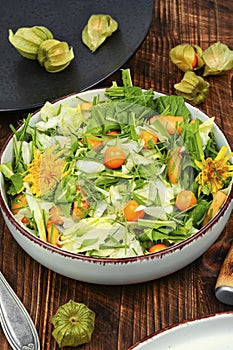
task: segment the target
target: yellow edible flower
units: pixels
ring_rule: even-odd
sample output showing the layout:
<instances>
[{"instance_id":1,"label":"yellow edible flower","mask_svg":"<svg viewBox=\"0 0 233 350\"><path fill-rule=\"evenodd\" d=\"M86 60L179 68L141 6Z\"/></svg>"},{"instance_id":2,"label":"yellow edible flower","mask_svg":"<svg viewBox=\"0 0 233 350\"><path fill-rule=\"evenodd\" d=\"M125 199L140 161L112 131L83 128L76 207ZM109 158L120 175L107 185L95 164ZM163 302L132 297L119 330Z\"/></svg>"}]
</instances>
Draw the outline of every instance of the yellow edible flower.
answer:
<instances>
[{"instance_id":1,"label":"yellow edible flower","mask_svg":"<svg viewBox=\"0 0 233 350\"><path fill-rule=\"evenodd\" d=\"M224 182L230 177L233 177L233 166L227 161L233 156L233 152L226 154L228 150L228 146L222 146L222 147L216 157L213 159L209 157L206 159L203 158L199 161L195 160L195 163L201 171L196 178L196 180L199 184L199 192L200 192L207 187L210 193L214 194L224 186Z\"/></svg>"},{"instance_id":2,"label":"yellow edible flower","mask_svg":"<svg viewBox=\"0 0 233 350\"><path fill-rule=\"evenodd\" d=\"M64 169L66 165L65 161L60 157L63 151L55 153L56 146L51 146L46 149L44 153L40 153L37 149L34 149L34 157L32 161L28 166L28 174L25 176L24 181L28 182L32 193L37 197L40 197L49 194L56 186L61 179L65 176Z\"/></svg>"}]
</instances>

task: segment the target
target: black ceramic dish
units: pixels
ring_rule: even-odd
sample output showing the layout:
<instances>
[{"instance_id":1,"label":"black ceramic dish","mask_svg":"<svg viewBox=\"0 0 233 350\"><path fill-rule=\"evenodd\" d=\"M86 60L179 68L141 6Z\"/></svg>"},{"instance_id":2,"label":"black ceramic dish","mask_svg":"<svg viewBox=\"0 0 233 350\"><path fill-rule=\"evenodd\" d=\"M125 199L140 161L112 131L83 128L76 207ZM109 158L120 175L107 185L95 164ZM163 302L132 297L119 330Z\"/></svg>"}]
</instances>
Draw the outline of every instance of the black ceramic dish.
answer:
<instances>
[{"instance_id":1,"label":"black ceramic dish","mask_svg":"<svg viewBox=\"0 0 233 350\"><path fill-rule=\"evenodd\" d=\"M150 26L153 14L154 0L117 0L75 0L62 1L32 0L8 0L1 9L0 40L1 63L0 78L1 85L0 94L0 112L35 109L43 104L47 100L51 101L74 92L79 92L87 89L102 81L122 66L134 53L144 40ZM35 25L42 25L51 30L55 38L62 41L66 41L74 48L75 58L66 69L58 73L48 73L39 63L22 57L10 43L8 39L8 29L12 29L14 34L19 27L31 27ZM118 23L119 29L93 54L82 42L81 33L91 14L110 14Z\"/></svg>"}]
</instances>

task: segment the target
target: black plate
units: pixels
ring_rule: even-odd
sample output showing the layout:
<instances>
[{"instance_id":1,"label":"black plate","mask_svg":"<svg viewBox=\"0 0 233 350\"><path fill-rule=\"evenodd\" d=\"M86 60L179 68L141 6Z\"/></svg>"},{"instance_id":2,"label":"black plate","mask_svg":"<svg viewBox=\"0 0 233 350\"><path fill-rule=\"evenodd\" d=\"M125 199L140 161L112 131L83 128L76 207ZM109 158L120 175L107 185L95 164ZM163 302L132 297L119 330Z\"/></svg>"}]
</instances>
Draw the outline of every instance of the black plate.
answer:
<instances>
[{"instance_id":1,"label":"black plate","mask_svg":"<svg viewBox=\"0 0 233 350\"><path fill-rule=\"evenodd\" d=\"M55 1L41 0L7 0L1 10L0 31L0 53L1 57L0 80L0 111L11 111L31 109L39 107L47 100L51 101L74 92L79 92L87 89L102 81L122 66L133 54L143 41L149 29L153 14L154 0L59 0ZM66 69L58 73L48 73L39 63L22 57L10 43L8 39L8 29L12 29L14 34L19 27L30 27L35 25L42 25L51 30L55 38L62 41L66 41L74 48L75 58ZM91 14L109 14L118 22L119 28L95 53L91 53L89 49L82 43L81 33Z\"/></svg>"}]
</instances>

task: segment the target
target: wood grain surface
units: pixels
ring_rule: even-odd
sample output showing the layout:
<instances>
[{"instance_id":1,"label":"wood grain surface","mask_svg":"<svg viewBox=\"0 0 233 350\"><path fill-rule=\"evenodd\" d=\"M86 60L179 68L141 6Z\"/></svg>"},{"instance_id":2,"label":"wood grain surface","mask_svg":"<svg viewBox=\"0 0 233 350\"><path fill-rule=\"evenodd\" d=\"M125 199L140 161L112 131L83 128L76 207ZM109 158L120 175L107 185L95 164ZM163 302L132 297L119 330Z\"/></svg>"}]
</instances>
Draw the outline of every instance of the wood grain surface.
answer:
<instances>
[{"instance_id":1,"label":"wood grain surface","mask_svg":"<svg viewBox=\"0 0 233 350\"><path fill-rule=\"evenodd\" d=\"M42 266L29 257L12 238L1 215L0 219L0 267L7 280L24 304L35 324L38 331L42 350L56 350L58 346L52 336L51 317L61 305L72 299L87 304L96 314L95 329L90 343L77 348L81 350L125 350L138 341L151 333L178 322L191 319L213 313L232 310L232 307L220 303L215 297L214 288L220 268L232 241L233 215L220 237L206 253L193 263L172 275L150 282L126 286L103 286L84 283L67 278L53 272ZM154 0L154 15L151 28L144 42L132 58L123 67L130 68L134 84L146 88L150 88L168 94L174 93L173 85L181 80L182 72L169 60L169 49L183 42L200 45L204 49L215 42L220 41L226 44L233 50L233 0ZM231 144L233 140L233 105L232 101L233 89L233 69L221 76L205 78L210 84L209 94L206 101L198 107L210 116L215 116L217 124L223 129ZM2 113L0 120L1 124L0 133L0 147L4 142L9 132L8 123L16 124L23 117L18 113ZM99 87L109 86L113 80L121 82L121 74L120 70L99 85ZM11 350L0 328L0 350Z\"/></svg>"}]
</instances>

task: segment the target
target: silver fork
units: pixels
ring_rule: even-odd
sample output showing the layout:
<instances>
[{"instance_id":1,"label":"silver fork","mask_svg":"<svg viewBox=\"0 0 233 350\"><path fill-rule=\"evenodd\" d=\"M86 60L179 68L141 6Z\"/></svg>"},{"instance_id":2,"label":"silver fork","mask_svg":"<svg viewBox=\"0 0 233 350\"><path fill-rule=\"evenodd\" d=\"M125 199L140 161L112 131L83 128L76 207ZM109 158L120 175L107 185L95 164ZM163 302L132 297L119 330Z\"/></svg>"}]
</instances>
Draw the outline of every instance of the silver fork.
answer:
<instances>
[{"instance_id":1,"label":"silver fork","mask_svg":"<svg viewBox=\"0 0 233 350\"><path fill-rule=\"evenodd\" d=\"M0 321L2 328L9 343L13 350L40 350L40 344L37 332L35 326L26 309L22 303L8 283L0 271Z\"/></svg>"}]
</instances>

